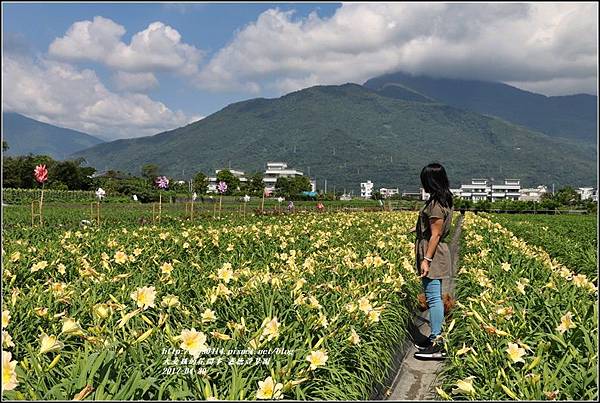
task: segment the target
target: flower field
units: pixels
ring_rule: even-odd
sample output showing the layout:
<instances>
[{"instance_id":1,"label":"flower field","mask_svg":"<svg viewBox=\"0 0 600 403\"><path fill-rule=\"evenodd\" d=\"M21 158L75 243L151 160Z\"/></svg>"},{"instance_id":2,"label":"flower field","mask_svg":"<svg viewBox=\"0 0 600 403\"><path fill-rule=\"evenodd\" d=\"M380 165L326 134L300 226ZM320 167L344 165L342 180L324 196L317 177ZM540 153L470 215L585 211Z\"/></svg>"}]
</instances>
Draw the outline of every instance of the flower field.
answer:
<instances>
[{"instance_id":1,"label":"flower field","mask_svg":"<svg viewBox=\"0 0 600 403\"><path fill-rule=\"evenodd\" d=\"M577 267L566 267L540 247L528 244L498 223L493 222L487 214L474 215L468 212L463 223L460 270L456 278L457 308L446 330L447 347L450 352L443 375L442 385L436 391L444 399L509 400L521 399L530 400L595 400L598 396L597 372L598 346L598 300L597 285L590 280L591 270L580 273ZM596 237L592 231L587 237Z\"/></svg>"},{"instance_id":2,"label":"flower field","mask_svg":"<svg viewBox=\"0 0 600 403\"><path fill-rule=\"evenodd\" d=\"M414 224L416 213L301 213L274 217L242 217L191 222L174 218L162 220L161 226L108 223L99 228L49 225L31 228L26 216L19 225L14 222L3 231L3 397L10 399L343 399L367 399L390 368L394 348L403 340L420 285L413 271L413 236L407 232ZM583 317L582 307L569 306L578 325ZM572 288L574 293L583 293L583 288ZM579 327L564 337L580 331Z\"/></svg>"},{"instance_id":3,"label":"flower field","mask_svg":"<svg viewBox=\"0 0 600 403\"><path fill-rule=\"evenodd\" d=\"M525 240L530 244L542 247L553 257L566 266L571 268L578 273L586 274L594 282L597 275L597 254L596 217L592 215L560 215L556 216L542 215L518 215L494 215L493 219L512 231L517 236Z\"/></svg>"}]
</instances>

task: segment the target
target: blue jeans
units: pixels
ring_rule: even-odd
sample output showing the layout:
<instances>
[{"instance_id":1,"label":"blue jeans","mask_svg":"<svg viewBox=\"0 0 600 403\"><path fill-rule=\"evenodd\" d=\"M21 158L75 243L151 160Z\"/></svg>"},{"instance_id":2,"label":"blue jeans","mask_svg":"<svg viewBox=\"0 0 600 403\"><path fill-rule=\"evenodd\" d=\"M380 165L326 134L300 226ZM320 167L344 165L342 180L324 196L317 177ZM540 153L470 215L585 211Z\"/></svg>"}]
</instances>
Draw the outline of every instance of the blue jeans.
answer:
<instances>
[{"instance_id":1,"label":"blue jeans","mask_svg":"<svg viewBox=\"0 0 600 403\"><path fill-rule=\"evenodd\" d=\"M423 276L422 282L426 298L429 308L429 315L431 331L429 338L432 342L437 336L441 335L441 330L444 317L444 307L442 299L442 279L431 279Z\"/></svg>"}]
</instances>

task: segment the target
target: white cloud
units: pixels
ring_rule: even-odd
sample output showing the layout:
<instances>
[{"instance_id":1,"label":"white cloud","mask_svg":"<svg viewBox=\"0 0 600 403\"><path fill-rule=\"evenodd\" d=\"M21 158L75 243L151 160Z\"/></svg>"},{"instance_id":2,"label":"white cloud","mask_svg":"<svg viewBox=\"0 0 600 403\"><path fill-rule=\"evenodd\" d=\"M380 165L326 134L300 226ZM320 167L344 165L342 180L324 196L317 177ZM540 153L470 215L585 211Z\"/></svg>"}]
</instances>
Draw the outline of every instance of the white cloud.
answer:
<instances>
[{"instance_id":1,"label":"white cloud","mask_svg":"<svg viewBox=\"0 0 600 403\"><path fill-rule=\"evenodd\" d=\"M153 22L144 30L134 34L129 45L120 40L126 31L124 27L107 18L97 16L91 21L82 21L76 22L71 26L63 37L55 39L49 46L49 55L54 58L67 61L93 61L102 63L111 68L129 72L143 72L172 71L187 75L192 75L198 73L198 65L202 58L203 52L191 45L182 42L180 33L173 28L160 22Z\"/></svg>"},{"instance_id":2,"label":"white cloud","mask_svg":"<svg viewBox=\"0 0 600 403\"><path fill-rule=\"evenodd\" d=\"M361 82L378 75L396 71L445 77L512 82L553 92L552 84L556 84L554 92L569 93L582 91L596 93L598 5L594 3L472 3L468 4L448 3L348 3L341 6L331 18L320 18L315 12L303 19L295 19L293 13L272 9L264 12L254 21L237 32L231 42L217 52L196 77L196 84L201 88L217 91L238 90L256 93L273 88L286 92L317 84L340 84L346 82Z\"/></svg>"},{"instance_id":3,"label":"white cloud","mask_svg":"<svg viewBox=\"0 0 600 403\"><path fill-rule=\"evenodd\" d=\"M4 110L22 113L35 119L101 136L106 139L111 139L151 135L188 124L190 118L180 111L173 111L162 103L154 100L144 94L117 94L110 91L103 85L93 70L85 69L80 70L70 64L42 59L34 62L4 56L2 70L3 78L3 106Z\"/></svg>"},{"instance_id":4,"label":"white cloud","mask_svg":"<svg viewBox=\"0 0 600 403\"><path fill-rule=\"evenodd\" d=\"M112 77L118 91L144 92L156 88L159 84L157 79L153 73L130 73L119 71Z\"/></svg>"}]
</instances>

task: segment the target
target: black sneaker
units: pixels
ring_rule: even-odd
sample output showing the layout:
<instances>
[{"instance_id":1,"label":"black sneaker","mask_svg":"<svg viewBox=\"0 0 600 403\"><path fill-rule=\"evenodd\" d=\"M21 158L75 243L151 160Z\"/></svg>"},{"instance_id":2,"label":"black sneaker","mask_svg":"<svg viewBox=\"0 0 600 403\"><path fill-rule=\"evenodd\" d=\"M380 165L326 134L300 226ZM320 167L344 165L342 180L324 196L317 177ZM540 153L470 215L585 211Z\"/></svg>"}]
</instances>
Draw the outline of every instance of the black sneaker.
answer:
<instances>
[{"instance_id":1,"label":"black sneaker","mask_svg":"<svg viewBox=\"0 0 600 403\"><path fill-rule=\"evenodd\" d=\"M414 345L417 350L422 351L430 347L433 343L429 338L425 338L417 342L414 342Z\"/></svg>"},{"instance_id":2,"label":"black sneaker","mask_svg":"<svg viewBox=\"0 0 600 403\"><path fill-rule=\"evenodd\" d=\"M431 346L421 351L414 352L414 356L416 359L427 360L442 360L446 358L446 354L444 348L442 344L437 343L433 342Z\"/></svg>"}]
</instances>

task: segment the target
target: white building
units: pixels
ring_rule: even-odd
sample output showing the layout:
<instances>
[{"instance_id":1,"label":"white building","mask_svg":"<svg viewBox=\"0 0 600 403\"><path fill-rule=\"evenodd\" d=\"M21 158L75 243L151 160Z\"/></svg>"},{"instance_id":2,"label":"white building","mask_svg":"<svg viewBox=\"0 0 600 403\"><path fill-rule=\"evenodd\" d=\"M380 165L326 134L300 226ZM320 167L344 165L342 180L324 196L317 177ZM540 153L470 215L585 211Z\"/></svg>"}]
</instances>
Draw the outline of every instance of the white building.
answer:
<instances>
[{"instance_id":1,"label":"white building","mask_svg":"<svg viewBox=\"0 0 600 403\"><path fill-rule=\"evenodd\" d=\"M275 185L278 178L282 177L291 178L289 177L303 176L303 172L295 169L289 168L285 162L267 162L267 167L263 179L265 186L265 194L271 194L275 189ZM310 179L311 187L311 192L316 192L316 181Z\"/></svg>"},{"instance_id":2,"label":"white building","mask_svg":"<svg viewBox=\"0 0 600 403\"><path fill-rule=\"evenodd\" d=\"M394 195L398 195L399 193L399 189L397 188L392 189L384 188L380 188L379 192L383 198L387 198L392 196Z\"/></svg>"},{"instance_id":3,"label":"white building","mask_svg":"<svg viewBox=\"0 0 600 403\"><path fill-rule=\"evenodd\" d=\"M210 193L217 193L217 186L218 182L216 177L220 171L225 170L225 169L218 169L220 170L215 170L215 176L213 177L209 177L208 180L208 185L207 192ZM245 178L245 175L243 171L240 171L232 169L227 169L228 170L237 178L243 183L247 182L247 178Z\"/></svg>"},{"instance_id":4,"label":"white building","mask_svg":"<svg viewBox=\"0 0 600 403\"><path fill-rule=\"evenodd\" d=\"M368 181L360 184L361 188L361 197L366 199L370 199L372 197L372 193L374 185L369 179Z\"/></svg>"},{"instance_id":5,"label":"white building","mask_svg":"<svg viewBox=\"0 0 600 403\"><path fill-rule=\"evenodd\" d=\"M521 197L520 188L520 179L505 179L503 184L489 184L487 179L477 178L473 178L470 184L462 184L460 189L455 189L451 190L453 194L462 198L462 199L474 201L474 202L491 199L491 201L503 200L506 199L517 200Z\"/></svg>"},{"instance_id":6,"label":"white building","mask_svg":"<svg viewBox=\"0 0 600 403\"><path fill-rule=\"evenodd\" d=\"M519 200L526 201L534 201L539 202L544 194L548 192L547 186L541 185L535 188L524 188L520 190L520 195Z\"/></svg>"},{"instance_id":7,"label":"white building","mask_svg":"<svg viewBox=\"0 0 600 403\"><path fill-rule=\"evenodd\" d=\"M460 192L460 197L463 199L475 201L487 200L488 196L491 192L491 188L488 184L487 179L472 179L471 184L465 185L461 185Z\"/></svg>"},{"instance_id":8,"label":"white building","mask_svg":"<svg viewBox=\"0 0 600 403\"><path fill-rule=\"evenodd\" d=\"M459 188L452 189L451 187L450 192L451 192L453 196L458 197L462 196L461 195L461 189Z\"/></svg>"},{"instance_id":9,"label":"white building","mask_svg":"<svg viewBox=\"0 0 600 403\"><path fill-rule=\"evenodd\" d=\"M491 189L491 201L504 200L508 199L511 200L519 200L520 196L520 179L505 179L503 184L492 184Z\"/></svg>"},{"instance_id":10,"label":"white building","mask_svg":"<svg viewBox=\"0 0 600 403\"><path fill-rule=\"evenodd\" d=\"M597 192L593 189L595 188L587 187L581 187L576 190L576 192L581 196L581 200L587 200L589 199L597 201ZM594 198L595 195L595 200Z\"/></svg>"}]
</instances>

